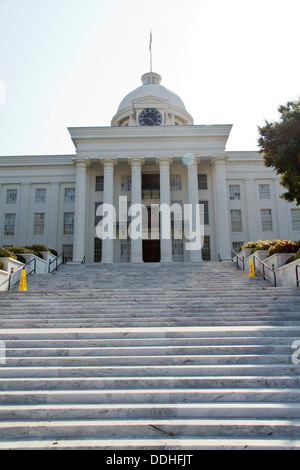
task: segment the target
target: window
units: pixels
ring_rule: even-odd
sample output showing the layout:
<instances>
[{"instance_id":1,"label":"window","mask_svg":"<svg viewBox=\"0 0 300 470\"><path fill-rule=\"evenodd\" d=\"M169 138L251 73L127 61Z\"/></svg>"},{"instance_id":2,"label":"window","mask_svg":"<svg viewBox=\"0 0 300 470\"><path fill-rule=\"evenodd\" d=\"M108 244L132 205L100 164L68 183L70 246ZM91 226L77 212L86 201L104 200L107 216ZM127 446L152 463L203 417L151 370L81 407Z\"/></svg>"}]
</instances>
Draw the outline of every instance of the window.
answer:
<instances>
[{"instance_id":1,"label":"window","mask_svg":"<svg viewBox=\"0 0 300 470\"><path fill-rule=\"evenodd\" d=\"M207 178L207 174L198 174L198 189L201 190L206 190L208 189Z\"/></svg>"},{"instance_id":2,"label":"window","mask_svg":"<svg viewBox=\"0 0 300 470\"><path fill-rule=\"evenodd\" d=\"M300 209L293 209L291 210L292 218L292 227L293 231L300 231Z\"/></svg>"},{"instance_id":3,"label":"window","mask_svg":"<svg viewBox=\"0 0 300 470\"><path fill-rule=\"evenodd\" d=\"M95 190L96 192L100 192L104 191L104 176L96 176L96 181Z\"/></svg>"},{"instance_id":4,"label":"window","mask_svg":"<svg viewBox=\"0 0 300 470\"><path fill-rule=\"evenodd\" d=\"M94 241L94 262L96 263L100 263L102 260L102 240L98 238L95 238Z\"/></svg>"},{"instance_id":5,"label":"window","mask_svg":"<svg viewBox=\"0 0 300 470\"><path fill-rule=\"evenodd\" d=\"M231 226L232 232L242 232L242 215L241 210L231 210Z\"/></svg>"},{"instance_id":6,"label":"window","mask_svg":"<svg viewBox=\"0 0 300 470\"><path fill-rule=\"evenodd\" d=\"M72 212L67 212L69 213L64 213L64 221L63 234L66 235L73 235L74 233L74 213Z\"/></svg>"},{"instance_id":7,"label":"window","mask_svg":"<svg viewBox=\"0 0 300 470\"><path fill-rule=\"evenodd\" d=\"M15 232L15 226L16 214L5 214L4 232L4 236L14 236Z\"/></svg>"},{"instance_id":8,"label":"window","mask_svg":"<svg viewBox=\"0 0 300 470\"><path fill-rule=\"evenodd\" d=\"M35 213L34 216L34 235L44 235L45 216L45 213Z\"/></svg>"},{"instance_id":9,"label":"window","mask_svg":"<svg viewBox=\"0 0 300 470\"><path fill-rule=\"evenodd\" d=\"M75 201L75 188L65 188L64 193L64 203L74 203Z\"/></svg>"},{"instance_id":10,"label":"window","mask_svg":"<svg viewBox=\"0 0 300 470\"><path fill-rule=\"evenodd\" d=\"M240 185L229 185L229 196L230 200L240 200Z\"/></svg>"},{"instance_id":11,"label":"window","mask_svg":"<svg viewBox=\"0 0 300 470\"><path fill-rule=\"evenodd\" d=\"M16 204L17 200L17 190L15 189L7 189L6 205L7 204Z\"/></svg>"},{"instance_id":12,"label":"window","mask_svg":"<svg viewBox=\"0 0 300 470\"><path fill-rule=\"evenodd\" d=\"M199 204L204 206L204 223L205 225L209 225L209 214L208 205L208 201L199 201Z\"/></svg>"},{"instance_id":13,"label":"window","mask_svg":"<svg viewBox=\"0 0 300 470\"><path fill-rule=\"evenodd\" d=\"M35 192L35 203L41 204L46 203L46 189L36 189Z\"/></svg>"},{"instance_id":14,"label":"window","mask_svg":"<svg viewBox=\"0 0 300 470\"><path fill-rule=\"evenodd\" d=\"M270 185L268 184L260 184L259 187L259 195L260 199L270 199Z\"/></svg>"},{"instance_id":15,"label":"window","mask_svg":"<svg viewBox=\"0 0 300 470\"><path fill-rule=\"evenodd\" d=\"M202 257L203 261L209 261L211 260L210 245L210 236L204 236L204 241L202 249Z\"/></svg>"},{"instance_id":16,"label":"window","mask_svg":"<svg viewBox=\"0 0 300 470\"><path fill-rule=\"evenodd\" d=\"M125 240L121 240L121 262L126 262L126 263L130 262L131 258L131 240L129 239Z\"/></svg>"},{"instance_id":17,"label":"window","mask_svg":"<svg viewBox=\"0 0 300 470\"><path fill-rule=\"evenodd\" d=\"M183 240L172 239L172 253L173 261L176 262L183 262L184 260L184 247Z\"/></svg>"},{"instance_id":18,"label":"window","mask_svg":"<svg viewBox=\"0 0 300 470\"><path fill-rule=\"evenodd\" d=\"M121 178L121 191L131 191L131 175L122 175Z\"/></svg>"},{"instance_id":19,"label":"window","mask_svg":"<svg viewBox=\"0 0 300 470\"><path fill-rule=\"evenodd\" d=\"M234 241L232 244L233 250L237 253L238 253L240 249L244 244L244 242Z\"/></svg>"},{"instance_id":20,"label":"window","mask_svg":"<svg viewBox=\"0 0 300 470\"><path fill-rule=\"evenodd\" d=\"M261 215L262 231L265 231L270 232L273 230L272 217L272 213L271 209L262 209L261 211Z\"/></svg>"},{"instance_id":21,"label":"window","mask_svg":"<svg viewBox=\"0 0 300 470\"><path fill-rule=\"evenodd\" d=\"M170 178L170 190L180 190L182 189L181 182L181 175L171 175Z\"/></svg>"},{"instance_id":22,"label":"window","mask_svg":"<svg viewBox=\"0 0 300 470\"><path fill-rule=\"evenodd\" d=\"M63 245L63 256L64 262L68 262L73 260L73 245Z\"/></svg>"},{"instance_id":23,"label":"window","mask_svg":"<svg viewBox=\"0 0 300 470\"><path fill-rule=\"evenodd\" d=\"M98 216L96 215L98 207L104 203L100 202L96 202L95 205L95 226L97 226L99 222L103 219L103 216Z\"/></svg>"}]
</instances>

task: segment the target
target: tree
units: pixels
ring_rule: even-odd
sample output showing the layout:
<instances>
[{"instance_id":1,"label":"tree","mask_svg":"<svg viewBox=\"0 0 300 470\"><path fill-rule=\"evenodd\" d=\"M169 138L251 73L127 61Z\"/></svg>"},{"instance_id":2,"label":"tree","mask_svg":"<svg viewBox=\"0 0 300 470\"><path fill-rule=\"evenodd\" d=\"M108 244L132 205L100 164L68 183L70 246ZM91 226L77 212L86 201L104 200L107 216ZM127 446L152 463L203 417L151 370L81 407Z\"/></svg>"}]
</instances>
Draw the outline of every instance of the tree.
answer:
<instances>
[{"instance_id":1,"label":"tree","mask_svg":"<svg viewBox=\"0 0 300 470\"><path fill-rule=\"evenodd\" d=\"M265 165L268 167L274 167L277 173L281 175L281 185L288 190L280 196L288 202L296 201L300 206L300 100L288 102L286 105L279 106L278 110L280 114L280 120L277 122L270 122L266 121L265 127L258 127L260 135L258 142L261 150L260 151L263 155Z\"/></svg>"}]
</instances>

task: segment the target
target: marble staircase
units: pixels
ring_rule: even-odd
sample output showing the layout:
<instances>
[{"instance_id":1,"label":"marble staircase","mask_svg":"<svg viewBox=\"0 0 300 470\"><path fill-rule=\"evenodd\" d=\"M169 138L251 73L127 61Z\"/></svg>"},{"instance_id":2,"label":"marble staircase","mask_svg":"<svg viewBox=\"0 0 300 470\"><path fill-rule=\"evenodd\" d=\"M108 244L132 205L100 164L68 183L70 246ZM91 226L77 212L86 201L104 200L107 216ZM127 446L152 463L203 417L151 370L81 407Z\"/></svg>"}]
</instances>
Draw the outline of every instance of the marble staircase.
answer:
<instances>
[{"instance_id":1,"label":"marble staircase","mask_svg":"<svg viewBox=\"0 0 300 470\"><path fill-rule=\"evenodd\" d=\"M28 292L0 292L0 341L4 342L6 350L6 364L0 364L0 449L91 449L140 450L264 449L300 449L300 365L292 363L293 343L300 339L300 291L295 288L275 288L260 278L250 279L245 272L237 271L231 263L177 264L63 266L56 274L31 276L27 280Z\"/></svg>"}]
</instances>

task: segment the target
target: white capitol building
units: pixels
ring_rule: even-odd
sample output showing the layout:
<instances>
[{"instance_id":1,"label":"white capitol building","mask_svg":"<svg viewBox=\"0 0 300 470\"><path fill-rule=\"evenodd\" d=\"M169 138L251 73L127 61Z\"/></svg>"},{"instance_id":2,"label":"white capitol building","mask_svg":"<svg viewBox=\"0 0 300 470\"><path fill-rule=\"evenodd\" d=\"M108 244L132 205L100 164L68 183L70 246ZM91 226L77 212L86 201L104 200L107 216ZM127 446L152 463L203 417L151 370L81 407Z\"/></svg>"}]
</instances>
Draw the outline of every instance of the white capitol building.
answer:
<instances>
[{"instance_id":1,"label":"white capitol building","mask_svg":"<svg viewBox=\"0 0 300 470\"><path fill-rule=\"evenodd\" d=\"M278 196L283 192L277 175L263 164L262 156L257 152L246 151L232 152L225 151L232 125L196 125L180 97L163 86L160 75L151 72L142 75L142 85L124 98L111 122L111 127L84 127L68 129L77 153L71 155L0 156L0 246L43 244L65 255L66 260L77 262L162 262L231 259L231 249L238 250L243 243L260 239L289 239L296 240L300 238L300 209L294 204L288 204ZM96 234L97 217L96 210L103 203L113 204L117 213L120 196L127 197L128 204L143 203L149 210L149 221L151 217L150 207L154 204L202 204L204 208L204 245L202 251L188 251L185 239L162 240L149 238L134 240L119 237L117 220L117 238L100 241Z\"/></svg>"}]
</instances>

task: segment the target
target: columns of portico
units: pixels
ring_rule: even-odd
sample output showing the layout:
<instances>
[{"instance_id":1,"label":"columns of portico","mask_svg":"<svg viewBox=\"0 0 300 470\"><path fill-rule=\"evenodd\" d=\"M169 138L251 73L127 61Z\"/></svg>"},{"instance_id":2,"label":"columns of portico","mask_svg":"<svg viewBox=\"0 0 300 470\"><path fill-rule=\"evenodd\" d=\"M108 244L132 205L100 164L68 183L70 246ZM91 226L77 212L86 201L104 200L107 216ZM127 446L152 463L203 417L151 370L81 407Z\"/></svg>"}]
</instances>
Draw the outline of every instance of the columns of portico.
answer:
<instances>
[{"instance_id":1,"label":"columns of portico","mask_svg":"<svg viewBox=\"0 0 300 470\"><path fill-rule=\"evenodd\" d=\"M76 178L75 201L74 227L73 248L73 263L81 263L85 255L85 245L86 223L86 182L87 168L90 164L89 158L77 158L73 160L76 166Z\"/></svg>"},{"instance_id":2,"label":"columns of portico","mask_svg":"<svg viewBox=\"0 0 300 470\"><path fill-rule=\"evenodd\" d=\"M103 203L113 205L114 201L114 168L117 163L117 157L106 157L101 159L104 169L104 182ZM102 241L102 263L113 263L114 259L114 239L108 238Z\"/></svg>"},{"instance_id":3,"label":"columns of portico","mask_svg":"<svg viewBox=\"0 0 300 470\"><path fill-rule=\"evenodd\" d=\"M141 177L141 168L144 163L145 159L144 157L132 156L134 157L128 157L128 162L131 166L131 173L132 177L131 186L132 184L131 193L131 204L141 204L142 200L142 193L141 188L142 184ZM143 249L142 230L141 226L141 238L135 239L131 239L131 262L135 262L139 263L143 262Z\"/></svg>"},{"instance_id":4,"label":"columns of portico","mask_svg":"<svg viewBox=\"0 0 300 470\"><path fill-rule=\"evenodd\" d=\"M170 191L170 165L174 159L169 156L162 156L156 158L157 164L159 165L160 177L160 204L166 204L170 207L171 202ZM162 223L160 230L161 234L161 238L160 242L161 246L161 262L173 262L172 253L172 244L171 231L170 233L170 237L166 239L162 238ZM169 220L170 226L171 224L171 220Z\"/></svg>"},{"instance_id":5,"label":"columns of portico","mask_svg":"<svg viewBox=\"0 0 300 470\"><path fill-rule=\"evenodd\" d=\"M223 261L231 261L231 249L230 234L229 213L226 180L226 160L229 158L224 155L216 155L212 157L212 162L215 174L215 189L216 205L215 203L216 211L216 221L218 249L218 253Z\"/></svg>"},{"instance_id":6,"label":"columns of portico","mask_svg":"<svg viewBox=\"0 0 300 470\"><path fill-rule=\"evenodd\" d=\"M195 157L187 162L188 182L188 202L192 207L193 220L196 215L195 207L196 209L196 204L199 204L198 175L198 165L201 161L201 157ZM190 250L190 261L195 262L202 262L202 250L200 249L198 250ZM190 226L192 223L192 221L189 221Z\"/></svg>"}]
</instances>

